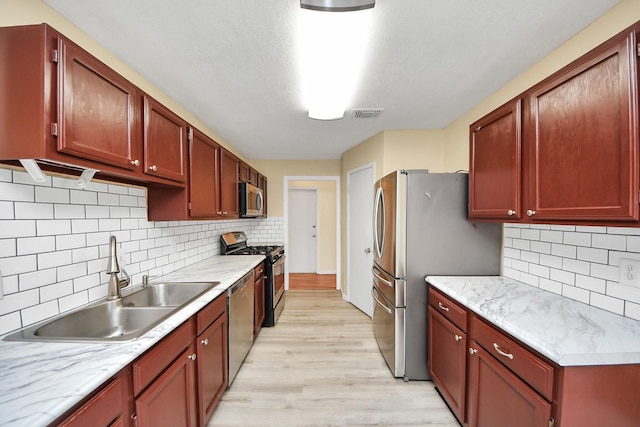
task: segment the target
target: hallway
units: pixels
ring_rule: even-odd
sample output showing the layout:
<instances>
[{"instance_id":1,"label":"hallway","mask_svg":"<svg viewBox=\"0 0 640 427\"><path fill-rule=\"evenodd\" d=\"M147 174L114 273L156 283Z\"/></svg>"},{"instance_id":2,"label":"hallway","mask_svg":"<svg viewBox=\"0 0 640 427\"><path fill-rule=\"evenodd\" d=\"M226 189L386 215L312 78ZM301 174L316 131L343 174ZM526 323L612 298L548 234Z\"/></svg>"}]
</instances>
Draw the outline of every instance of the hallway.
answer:
<instances>
[{"instance_id":1,"label":"hallway","mask_svg":"<svg viewBox=\"0 0 640 427\"><path fill-rule=\"evenodd\" d=\"M344 300L339 291L288 291L285 308L276 327L262 329L232 386L223 396L208 426L355 426L360 425L457 427L458 424L435 390L432 383L416 381L406 382L392 377L377 347L369 318Z\"/></svg>"}]
</instances>

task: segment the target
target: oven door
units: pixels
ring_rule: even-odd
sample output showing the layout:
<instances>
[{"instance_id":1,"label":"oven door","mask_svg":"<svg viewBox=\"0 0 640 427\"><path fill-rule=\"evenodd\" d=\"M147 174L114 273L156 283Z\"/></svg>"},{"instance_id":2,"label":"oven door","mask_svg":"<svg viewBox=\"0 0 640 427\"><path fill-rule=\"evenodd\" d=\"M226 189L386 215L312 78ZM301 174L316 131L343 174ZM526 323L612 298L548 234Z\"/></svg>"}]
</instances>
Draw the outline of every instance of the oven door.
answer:
<instances>
[{"instance_id":1,"label":"oven door","mask_svg":"<svg viewBox=\"0 0 640 427\"><path fill-rule=\"evenodd\" d=\"M284 294L285 289L284 272L285 256L283 255L274 263L272 267L273 275L273 308L275 309Z\"/></svg>"},{"instance_id":2,"label":"oven door","mask_svg":"<svg viewBox=\"0 0 640 427\"><path fill-rule=\"evenodd\" d=\"M379 348L392 374L396 377L404 377L405 373L404 334L404 322L405 308L396 308L384 295L380 290L375 281L372 288L372 295L374 300L373 323L374 334Z\"/></svg>"}]
</instances>

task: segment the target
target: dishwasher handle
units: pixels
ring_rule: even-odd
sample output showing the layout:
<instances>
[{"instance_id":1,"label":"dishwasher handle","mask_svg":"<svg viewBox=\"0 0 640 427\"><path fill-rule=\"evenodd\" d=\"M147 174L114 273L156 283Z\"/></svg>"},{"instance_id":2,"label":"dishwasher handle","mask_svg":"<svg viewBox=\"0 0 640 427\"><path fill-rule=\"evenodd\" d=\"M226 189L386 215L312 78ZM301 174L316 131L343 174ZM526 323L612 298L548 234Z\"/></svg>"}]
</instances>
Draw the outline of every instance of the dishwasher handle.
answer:
<instances>
[{"instance_id":1,"label":"dishwasher handle","mask_svg":"<svg viewBox=\"0 0 640 427\"><path fill-rule=\"evenodd\" d=\"M251 271L246 274L233 285L230 287L228 291L229 295L232 295L242 290L253 278L253 271Z\"/></svg>"}]
</instances>

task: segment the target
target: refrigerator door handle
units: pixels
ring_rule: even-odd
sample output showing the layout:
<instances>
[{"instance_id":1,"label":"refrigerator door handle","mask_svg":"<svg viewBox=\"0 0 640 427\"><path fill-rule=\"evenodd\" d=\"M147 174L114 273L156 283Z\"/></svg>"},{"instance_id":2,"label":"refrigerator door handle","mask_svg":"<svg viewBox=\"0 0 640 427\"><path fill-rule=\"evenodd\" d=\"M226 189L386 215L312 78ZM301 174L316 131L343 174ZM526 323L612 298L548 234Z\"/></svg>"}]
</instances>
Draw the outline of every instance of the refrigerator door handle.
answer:
<instances>
[{"instance_id":1,"label":"refrigerator door handle","mask_svg":"<svg viewBox=\"0 0 640 427\"><path fill-rule=\"evenodd\" d=\"M382 257L385 236L386 226L386 219L385 210L384 193L382 187L378 187L375 198L374 215L374 240L376 251L378 258ZM378 230L382 230L382 236L378 236ZM382 212L382 218L379 218L378 212ZM379 223L380 219L382 222L382 227L379 227ZM380 205L382 205L382 211L380 211Z\"/></svg>"},{"instance_id":2,"label":"refrigerator door handle","mask_svg":"<svg viewBox=\"0 0 640 427\"><path fill-rule=\"evenodd\" d=\"M390 287L394 288L394 284L392 282L385 279L379 275L376 271L377 270L374 266L372 269L372 273L375 277L375 278L379 280Z\"/></svg>"},{"instance_id":3,"label":"refrigerator door handle","mask_svg":"<svg viewBox=\"0 0 640 427\"><path fill-rule=\"evenodd\" d=\"M376 287L375 284L372 288L371 293L373 298L375 302L385 310L388 314L392 314L392 310L382 303L378 297L376 295Z\"/></svg>"}]
</instances>

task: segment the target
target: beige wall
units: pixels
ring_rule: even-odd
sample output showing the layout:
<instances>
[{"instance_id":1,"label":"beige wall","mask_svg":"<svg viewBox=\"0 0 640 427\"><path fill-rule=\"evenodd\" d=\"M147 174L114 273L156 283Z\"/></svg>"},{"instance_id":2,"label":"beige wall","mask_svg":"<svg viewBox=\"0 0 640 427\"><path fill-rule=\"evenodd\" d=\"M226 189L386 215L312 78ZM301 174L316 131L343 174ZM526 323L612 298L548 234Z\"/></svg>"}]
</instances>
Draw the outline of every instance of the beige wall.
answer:
<instances>
[{"instance_id":1,"label":"beige wall","mask_svg":"<svg viewBox=\"0 0 640 427\"><path fill-rule=\"evenodd\" d=\"M513 98L614 35L640 20L640 0L622 0L619 4L564 44L462 116L445 129L445 150L444 157L445 169L452 171L458 169L468 169L469 149L469 125L492 110Z\"/></svg>"},{"instance_id":2,"label":"beige wall","mask_svg":"<svg viewBox=\"0 0 640 427\"><path fill-rule=\"evenodd\" d=\"M444 134L443 130L437 129L422 129L420 130L388 130L384 131L384 141L383 164L381 176L383 176L399 169L427 169L431 172L445 172L444 167Z\"/></svg>"},{"instance_id":3,"label":"beige wall","mask_svg":"<svg viewBox=\"0 0 640 427\"><path fill-rule=\"evenodd\" d=\"M289 181L289 188L312 188L317 189L318 201L318 220L319 220L317 237L318 241L319 258L318 272L327 274L336 272L336 192L336 181Z\"/></svg>"},{"instance_id":4,"label":"beige wall","mask_svg":"<svg viewBox=\"0 0 640 427\"><path fill-rule=\"evenodd\" d=\"M214 132L178 103L166 95L135 71L91 38L81 30L46 4L39 0L0 0L0 27L5 26L22 25L46 23L76 43L160 102L191 124L246 161L246 157Z\"/></svg>"},{"instance_id":5,"label":"beige wall","mask_svg":"<svg viewBox=\"0 0 640 427\"><path fill-rule=\"evenodd\" d=\"M250 160L251 165L268 178L267 196L268 200L268 216L284 216L283 209L283 189L285 176L294 177L341 176L340 160L336 159L334 160Z\"/></svg>"}]
</instances>

